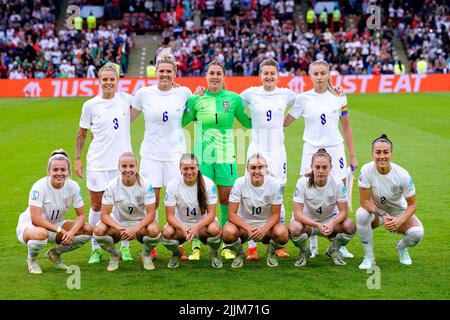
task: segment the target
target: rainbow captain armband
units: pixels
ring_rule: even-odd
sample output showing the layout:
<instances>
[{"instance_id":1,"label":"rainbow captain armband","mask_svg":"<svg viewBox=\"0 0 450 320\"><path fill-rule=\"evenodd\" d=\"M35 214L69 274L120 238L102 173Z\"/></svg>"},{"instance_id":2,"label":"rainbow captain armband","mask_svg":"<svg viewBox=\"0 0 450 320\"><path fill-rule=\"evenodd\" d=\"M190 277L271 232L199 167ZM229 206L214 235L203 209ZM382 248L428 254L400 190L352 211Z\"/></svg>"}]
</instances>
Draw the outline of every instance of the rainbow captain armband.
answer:
<instances>
[{"instance_id":1,"label":"rainbow captain armband","mask_svg":"<svg viewBox=\"0 0 450 320\"><path fill-rule=\"evenodd\" d=\"M342 107L341 108L341 116L344 116L348 114L348 106L346 105Z\"/></svg>"}]
</instances>

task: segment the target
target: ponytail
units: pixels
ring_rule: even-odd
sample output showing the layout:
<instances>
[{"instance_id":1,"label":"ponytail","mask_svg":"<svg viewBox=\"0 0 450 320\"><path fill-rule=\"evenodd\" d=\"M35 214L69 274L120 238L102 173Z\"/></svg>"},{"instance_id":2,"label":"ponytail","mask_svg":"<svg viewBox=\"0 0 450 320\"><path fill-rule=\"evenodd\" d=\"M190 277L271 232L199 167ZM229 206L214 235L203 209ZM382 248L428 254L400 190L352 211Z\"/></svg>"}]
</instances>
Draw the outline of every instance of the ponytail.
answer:
<instances>
[{"instance_id":1,"label":"ponytail","mask_svg":"<svg viewBox=\"0 0 450 320\"><path fill-rule=\"evenodd\" d=\"M200 210L202 215L206 213L207 209L207 201L205 185L204 183L203 176L200 170L198 171L197 180L197 198Z\"/></svg>"},{"instance_id":2,"label":"ponytail","mask_svg":"<svg viewBox=\"0 0 450 320\"><path fill-rule=\"evenodd\" d=\"M206 189L204 181L203 176L200 170L199 169L197 176L197 199L201 214L205 214L207 210L207 202ZM198 167L198 159L194 154L190 153L183 153L180 159L180 167L183 160L194 160Z\"/></svg>"},{"instance_id":3,"label":"ponytail","mask_svg":"<svg viewBox=\"0 0 450 320\"><path fill-rule=\"evenodd\" d=\"M327 67L328 73L327 90L329 90L332 94L336 96L338 95L331 82L330 77L330 71L329 65L325 60L321 59L320 59L313 62L309 65L309 74L311 74L312 68L314 66L319 65L323 65Z\"/></svg>"}]
</instances>

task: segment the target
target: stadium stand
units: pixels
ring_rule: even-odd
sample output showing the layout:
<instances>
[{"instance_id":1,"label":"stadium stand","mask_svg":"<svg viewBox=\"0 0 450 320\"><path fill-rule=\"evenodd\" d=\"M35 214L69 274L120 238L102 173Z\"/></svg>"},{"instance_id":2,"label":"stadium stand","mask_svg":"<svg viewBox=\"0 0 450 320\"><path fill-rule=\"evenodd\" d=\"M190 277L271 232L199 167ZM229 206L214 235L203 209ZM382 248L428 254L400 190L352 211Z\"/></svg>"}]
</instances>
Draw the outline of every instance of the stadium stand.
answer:
<instances>
[{"instance_id":1,"label":"stadium stand","mask_svg":"<svg viewBox=\"0 0 450 320\"><path fill-rule=\"evenodd\" d=\"M449 5L445 0L340 1L202 0L189 1L185 0L129 0L125 1L109 0L70 0L69 5L77 5L82 8L80 25L73 30L57 27L61 1L51 0L0 0L0 77L13 79L34 78L96 77L95 71L105 63L109 61L119 64L122 76L127 74L129 53L133 48L136 34L155 32L161 35L160 49L170 47L177 58L179 76L203 76L206 65L214 58L224 62L227 76L240 75L249 76L258 74L259 65L266 57L279 60L281 76L305 75L309 64L316 59L325 59L331 64L333 74L402 74L409 70L413 73L448 73L450 68L449 43L450 34ZM372 3L383 8L381 29L371 31L366 27L367 9ZM394 52L395 39L401 39L406 53L405 61L399 61ZM95 24L86 22L89 15L96 15ZM354 18L358 21L354 27L345 22ZM297 10L302 5L306 5L304 11Z\"/></svg>"}]
</instances>

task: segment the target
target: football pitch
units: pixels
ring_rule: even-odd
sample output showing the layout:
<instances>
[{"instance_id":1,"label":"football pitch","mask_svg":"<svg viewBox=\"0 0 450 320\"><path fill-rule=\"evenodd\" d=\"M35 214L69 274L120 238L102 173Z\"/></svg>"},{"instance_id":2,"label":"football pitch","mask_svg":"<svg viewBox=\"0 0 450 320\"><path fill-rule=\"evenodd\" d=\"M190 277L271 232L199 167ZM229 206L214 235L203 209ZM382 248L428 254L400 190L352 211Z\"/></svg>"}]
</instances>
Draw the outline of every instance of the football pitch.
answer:
<instances>
[{"instance_id":1,"label":"football pitch","mask_svg":"<svg viewBox=\"0 0 450 320\"><path fill-rule=\"evenodd\" d=\"M400 265L394 244L400 237L379 228L374 231L374 250L379 268L376 274L357 269L363 258L363 250L357 234L347 247L356 257L348 260L348 266L337 266L324 254L329 242L319 237L320 256L310 260L305 268L295 268L293 264L299 252L290 241L288 245L289 259L279 259L278 269L266 266L263 245L259 245L260 261L246 261L241 269L235 270L230 267L231 261L224 261L224 268L216 270L211 267L208 246L202 246L201 261L181 261L178 269L167 269L169 251L159 244L155 270L145 272L140 261L141 246L134 241L130 244L134 262L121 262L118 271L111 273L106 271L108 254L104 253L101 265L88 265L87 261L90 254L90 244L62 256L65 263L80 267L80 289L68 289L67 282L71 274L58 270L40 254L38 259L44 274L34 275L28 273L26 261L26 248L16 238L15 230L19 214L26 210L29 191L33 183L45 175L48 157L53 149L64 148L73 160L75 140L82 104L87 98L0 99L1 167L0 206L1 210L0 239L0 299L135 299L158 300L198 299L267 300L350 299L450 299L450 230L449 223L450 201L450 93L381 94L348 95L349 108L355 146L359 167L354 175L356 181L361 166L371 160L371 142L383 132L393 141L393 161L408 170L415 183L418 206L417 215L424 225L425 233L423 241L409 251L413 262L412 266ZM288 180L285 191L286 222L291 216L293 191L298 177L302 145L303 119L299 119L285 130L288 165ZM138 155L144 129L143 115L131 125L133 150ZM350 218L355 222L355 212L359 205L358 186L355 180L353 196L353 212L349 212ZM73 174L72 178L80 184L87 211L89 207L89 195L84 181ZM166 224L162 204L159 210L160 226ZM75 214L72 208L65 219L73 219ZM239 175L243 175L245 166L239 165ZM190 253L190 244L185 244L186 253ZM88 146L87 142L83 151L85 156Z\"/></svg>"}]
</instances>

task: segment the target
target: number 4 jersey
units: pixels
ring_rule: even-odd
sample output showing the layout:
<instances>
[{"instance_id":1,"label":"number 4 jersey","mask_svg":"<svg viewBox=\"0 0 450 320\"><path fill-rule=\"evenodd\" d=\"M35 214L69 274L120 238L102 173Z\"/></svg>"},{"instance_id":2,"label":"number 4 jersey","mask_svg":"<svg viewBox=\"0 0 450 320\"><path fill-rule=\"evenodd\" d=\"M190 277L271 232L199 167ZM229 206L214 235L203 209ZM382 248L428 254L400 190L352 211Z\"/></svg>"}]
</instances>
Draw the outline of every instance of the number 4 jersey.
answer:
<instances>
[{"instance_id":1,"label":"number 4 jersey","mask_svg":"<svg viewBox=\"0 0 450 320\"><path fill-rule=\"evenodd\" d=\"M293 201L299 203L303 204L303 214L317 222L327 221L330 218L338 214L338 208L337 206L338 202L347 202L347 192L342 180L337 179L330 175L327 180L327 182L323 187L315 186L309 187L308 184L309 177L301 177L297 182L294 194Z\"/></svg>"},{"instance_id":2,"label":"number 4 jersey","mask_svg":"<svg viewBox=\"0 0 450 320\"><path fill-rule=\"evenodd\" d=\"M197 198L197 184L190 186L184 183L183 177L179 177L171 180L166 187L165 198L164 202L166 206L175 206L175 217L183 224L191 226L198 223L203 217L200 210ZM203 179L206 192L206 201L208 205L215 205L217 202L217 193L215 185L211 179L203 175Z\"/></svg>"},{"instance_id":3,"label":"number 4 jersey","mask_svg":"<svg viewBox=\"0 0 450 320\"><path fill-rule=\"evenodd\" d=\"M103 171L116 170L119 157L123 152L132 152L130 134L130 108L133 97L129 94L122 92L117 92L112 99L104 99L99 95L87 101L83 104L82 112L79 126L80 128L89 129L93 135L93 139L89 146L86 158L87 160L87 170L94 171Z\"/></svg>"}]
</instances>

